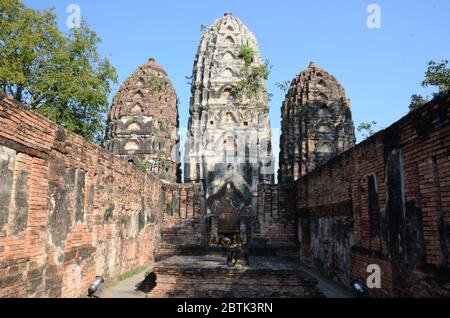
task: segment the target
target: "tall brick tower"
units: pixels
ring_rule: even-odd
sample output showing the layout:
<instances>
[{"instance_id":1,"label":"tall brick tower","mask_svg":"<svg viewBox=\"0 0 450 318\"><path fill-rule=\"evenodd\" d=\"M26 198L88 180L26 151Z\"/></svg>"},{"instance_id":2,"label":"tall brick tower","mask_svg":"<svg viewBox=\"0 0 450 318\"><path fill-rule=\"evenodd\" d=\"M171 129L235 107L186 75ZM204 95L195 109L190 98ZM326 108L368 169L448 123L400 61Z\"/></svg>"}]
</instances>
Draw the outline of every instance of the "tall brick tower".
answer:
<instances>
[{"instance_id":1,"label":"tall brick tower","mask_svg":"<svg viewBox=\"0 0 450 318\"><path fill-rule=\"evenodd\" d=\"M344 89L333 75L318 67L315 63L311 62L308 68L299 74L292 82L281 109L282 123L282 133L280 142L279 183L288 183L296 180L318 167L333 157L347 150L355 145L355 134L350 107L350 101L346 98Z\"/></svg>"},{"instance_id":2,"label":"tall brick tower","mask_svg":"<svg viewBox=\"0 0 450 318\"><path fill-rule=\"evenodd\" d=\"M219 232L232 232L238 230L239 225L238 216L245 210L252 206L252 192L257 190L259 183L273 183L273 159L271 145L271 134L268 111L268 100L265 79L260 77L253 85L253 94L236 96L236 85L243 83L245 71L260 69L265 66L259 54L258 45L255 37L241 21L230 13L226 13L223 18L217 20L203 33L194 65L192 81L192 93L185 158L185 181L201 184L205 193L207 212L211 215L219 216ZM248 53L246 59L242 54L244 49Z\"/></svg>"},{"instance_id":3,"label":"tall brick tower","mask_svg":"<svg viewBox=\"0 0 450 318\"><path fill-rule=\"evenodd\" d=\"M126 160L145 167L150 171L164 180L172 182L180 181L177 95L165 71L156 63L154 59L150 59L147 63L141 66L126 79L114 99L112 107L108 115L107 128L105 142L105 148Z\"/></svg>"}]
</instances>

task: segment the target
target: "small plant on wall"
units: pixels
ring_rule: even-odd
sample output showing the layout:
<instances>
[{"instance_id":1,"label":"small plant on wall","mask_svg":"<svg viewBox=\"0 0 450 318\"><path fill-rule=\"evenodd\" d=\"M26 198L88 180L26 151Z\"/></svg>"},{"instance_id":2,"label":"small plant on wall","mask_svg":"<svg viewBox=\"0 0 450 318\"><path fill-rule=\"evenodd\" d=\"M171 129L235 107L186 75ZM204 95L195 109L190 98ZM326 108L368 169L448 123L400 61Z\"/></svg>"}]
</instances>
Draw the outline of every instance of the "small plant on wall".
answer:
<instances>
[{"instance_id":1,"label":"small plant on wall","mask_svg":"<svg viewBox=\"0 0 450 318\"><path fill-rule=\"evenodd\" d=\"M211 29L207 27L208 26L202 24L200 27L200 30L202 34L206 34L206 32L210 30L213 34L212 33L211 43L216 44L218 39L218 35L217 31L213 26Z\"/></svg>"},{"instance_id":2,"label":"small plant on wall","mask_svg":"<svg viewBox=\"0 0 450 318\"><path fill-rule=\"evenodd\" d=\"M244 65L240 73L241 78L238 82L233 85L232 92L233 97L241 102L245 99L258 98L260 97L258 93L262 90L262 84L263 80L267 80L269 76L272 67L267 59L264 64L256 65L252 65L255 59L255 54L252 48L251 49L248 45L244 45L240 47L239 58L244 61Z\"/></svg>"},{"instance_id":3,"label":"small plant on wall","mask_svg":"<svg viewBox=\"0 0 450 318\"><path fill-rule=\"evenodd\" d=\"M145 173L149 171L150 169L149 163L145 160L139 160L136 164L137 169Z\"/></svg>"},{"instance_id":4,"label":"small plant on wall","mask_svg":"<svg viewBox=\"0 0 450 318\"><path fill-rule=\"evenodd\" d=\"M155 91L160 92L162 89L167 83L167 81L156 74L154 73L153 73L149 75L148 79L151 86Z\"/></svg>"}]
</instances>

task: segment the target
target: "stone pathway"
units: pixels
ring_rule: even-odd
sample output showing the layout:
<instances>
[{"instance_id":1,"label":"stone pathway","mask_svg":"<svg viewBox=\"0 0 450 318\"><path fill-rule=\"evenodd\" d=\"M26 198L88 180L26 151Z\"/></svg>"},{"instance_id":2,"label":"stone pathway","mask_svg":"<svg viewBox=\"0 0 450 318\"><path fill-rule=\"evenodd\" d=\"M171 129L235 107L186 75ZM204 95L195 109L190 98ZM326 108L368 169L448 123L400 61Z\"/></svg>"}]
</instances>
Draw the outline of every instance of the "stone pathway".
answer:
<instances>
[{"instance_id":1,"label":"stone pathway","mask_svg":"<svg viewBox=\"0 0 450 318\"><path fill-rule=\"evenodd\" d=\"M310 268L304 266L300 266L304 271L318 280L319 285L319 289L324 293L327 298L355 298L352 292L339 285L335 282L329 279L324 277L314 270Z\"/></svg>"},{"instance_id":2,"label":"stone pathway","mask_svg":"<svg viewBox=\"0 0 450 318\"><path fill-rule=\"evenodd\" d=\"M138 290L137 288L141 282L145 279L145 272L134 275L134 276L119 282L102 290L100 292L98 296L101 298L145 298L146 294Z\"/></svg>"}]
</instances>

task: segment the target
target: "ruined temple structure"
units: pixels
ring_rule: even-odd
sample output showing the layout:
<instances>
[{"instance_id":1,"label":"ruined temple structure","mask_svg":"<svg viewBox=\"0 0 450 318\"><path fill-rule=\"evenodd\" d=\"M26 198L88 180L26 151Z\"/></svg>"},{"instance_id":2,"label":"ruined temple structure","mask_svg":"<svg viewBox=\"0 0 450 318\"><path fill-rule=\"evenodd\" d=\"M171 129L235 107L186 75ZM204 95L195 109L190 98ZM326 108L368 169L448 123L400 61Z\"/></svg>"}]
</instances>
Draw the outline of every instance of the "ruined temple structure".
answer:
<instances>
[{"instance_id":1,"label":"ruined temple structure","mask_svg":"<svg viewBox=\"0 0 450 318\"><path fill-rule=\"evenodd\" d=\"M443 95L418 108L390 126L356 145L349 101L337 79L313 63L293 81L282 107L282 127L279 184L273 184L273 163L265 77L258 78L253 95L240 95L235 92L249 68L263 66L255 38L240 20L227 13L203 33L194 67L185 166L185 183L181 183L178 162L178 121L176 93L165 71L151 59L135 71L120 88L110 111L104 149L71 132L0 92L0 297L82 297L98 274L108 283L146 268L152 270L138 289L146 292L148 297L221 297L238 298L279 297L337 297L341 290L319 284L321 274L350 290L355 279L364 285L374 269L380 273L379 288L369 288L370 297L450 297L450 94ZM251 261L231 270L226 267L224 253L231 247L244 248L246 242ZM136 296L135 284L130 284L132 294ZM304 271L305 265L317 271Z\"/></svg>"},{"instance_id":2,"label":"ruined temple structure","mask_svg":"<svg viewBox=\"0 0 450 318\"><path fill-rule=\"evenodd\" d=\"M147 63L141 66L126 79L114 99L108 118L105 142L105 148L120 157L150 171L164 180L171 182L180 181L180 167L178 159L179 154L178 147L179 142L177 130L178 124L177 95L166 73L152 58Z\"/></svg>"},{"instance_id":3,"label":"ruined temple structure","mask_svg":"<svg viewBox=\"0 0 450 318\"><path fill-rule=\"evenodd\" d=\"M311 62L306 70L300 73L292 82L281 109L282 117L282 134L280 144L281 148L280 157L279 182L286 183L298 180L302 176L307 174L327 161L354 146L356 141L350 106L350 101L346 98L345 91L335 77Z\"/></svg>"},{"instance_id":4,"label":"ruined temple structure","mask_svg":"<svg viewBox=\"0 0 450 318\"><path fill-rule=\"evenodd\" d=\"M258 53L258 45L255 37L241 21L230 13L226 13L223 18L217 20L203 33L194 65L192 81L192 93L185 158L185 182L200 184L205 196L207 213L211 218L211 237L216 238L221 235L243 234L240 229L245 227L242 216L250 216L254 212L255 202L252 196L260 184L269 184L273 182L273 159L271 145L271 134L268 111L268 99L265 80L261 78L255 94L238 98L233 92L234 85L243 79L242 70L246 64L240 53L243 47L249 48L253 54L250 67L258 67L264 64Z\"/></svg>"}]
</instances>

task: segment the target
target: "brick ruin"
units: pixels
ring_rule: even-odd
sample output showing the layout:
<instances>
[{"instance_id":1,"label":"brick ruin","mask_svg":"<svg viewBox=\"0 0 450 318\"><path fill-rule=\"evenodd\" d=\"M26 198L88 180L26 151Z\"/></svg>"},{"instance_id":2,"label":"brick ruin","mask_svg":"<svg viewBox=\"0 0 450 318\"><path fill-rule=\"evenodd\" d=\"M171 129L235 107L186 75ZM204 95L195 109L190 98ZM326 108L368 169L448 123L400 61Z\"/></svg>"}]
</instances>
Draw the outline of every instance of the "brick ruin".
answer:
<instances>
[{"instance_id":1,"label":"brick ruin","mask_svg":"<svg viewBox=\"0 0 450 318\"><path fill-rule=\"evenodd\" d=\"M85 295L87 288L97 274L111 279L142 266L147 266L153 262L160 241L163 195L160 181L154 176L138 171L134 166L123 161L109 152L60 127L32 111L4 96L0 97L0 297L74 297Z\"/></svg>"},{"instance_id":2,"label":"brick ruin","mask_svg":"<svg viewBox=\"0 0 450 318\"><path fill-rule=\"evenodd\" d=\"M282 183L289 183L296 180L312 171L334 157L354 146L356 141L350 106L350 101L346 98L344 89L333 75L318 67L315 63L311 62L307 69L300 73L292 82L281 109L282 117L282 134L280 142L280 166L278 180Z\"/></svg>"},{"instance_id":3,"label":"brick ruin","mask_svg":"<svg viewBox=\"0 0 450 318\"><path fill-rule=\"evenodd\" d=\"M450 95L444 96L429 103L356 146L349 102L342 87L334 77L313 63L293 80L282 109L282 127L279 184L274 184L270 173L263 177L259 168L265 164L273 165L270 147L256 152L244 151L244 159L248 156L256 159L256 163L243 162L233 165L204 160L207 152L214 157L225 150L226 158L239 157L228 145L230 131L257 130L256 139L270 140L268 116L262 109L268 105L265 97L244 108L228 94L241 64L237 57L240 43L248 43L257 52L256 39L240 21L228 13L203 35L194 69L191 106L190 129L200 139L187 141L202 154L196 165L188 160L185 169L186 183L180 183L178 155L178 120L176 94L165 71L151 59L127 79L114 100L109 116L105 150L60 127L6 96L0 96L0 297L81 297L95 276L101 275L110 280L143 266L152 267L161 272L162 285L172 286L173 290L158 289L157 294L169 296L187 289L182 287L196 279L208 282L206 269L195 268L183 277L163 261L174 255L204 255L210 253L214 235L238 233L247 243L253 255L288 256L318 270L322 274L348 287L354 279L366 282L368 264L380 265L382 272L382 288L370 291L374 297L450 297L449 253L450 247ZM269 285L262 288L269 296L296 295L304 297L322 297L315 283L302 272L285 268L281 272L271 271L267 282L280 289L274 295ZM258 295L258 278L269 273L256 270L245 275L250 287L244 288L231 273L222 277L229 289L218 295ZM217 132L217 154L202 143ZM150 169L146 174L135 166L147 161ZM198 157L187 148L187 159ZM266 96L264 83L261 95Z\"/></svg>"},{"instance_id":4,"label":"brick ruin","mask_svg":"<svg viewBox=\"0 0 450 318\"><path fill-rule=\"evenodd\" d=\"M162 179L171 182L179 182L181 177L179 160L178 119L177 98L175 90L166 73L152 58L147 63L141 66L127 78L114 98L112 107L108 114L107 127L105 141L105 148L114 154L126 160L142 166Z\"/></svg>"},{"instance_id":5,"label":"brick ruin","mask_svg":"<svg viewBox=\"0 0 450 318\"><path fill-rule=\"evenodd\" d=\"M245 231L247 220L255 216L255 202L252 195L258 188L259 184L273 183L273 158L271 146L271 131L268 110L268 99L265 80L261 79L259 85L253 95L247 95L239 98L232 93L233 87L240 79L245 62L240 55L241 48L245 45L253 52L251 67L260 67L264 63L259 55L258 45L255 37L241 21L230 13L226 13L223 18L216 20L203 34L195 61L192 79L192 93L185 159L185 182L199 183L205 198L206 212L211 223L209 236L212 242L217 242L221 237L238 235L244 241L248 240Z\"/></svg>"},{"instance_id":6,"label":"brick ruin","mask_svg":"<svg viewBox=\"0 0 450 318\"><path fill-rule=\"evenodd\" d=\"M450 96L448 95L429 103L382 131L300 179L296 184L296 198L299 224L300 259L330 277L345 284L356 278L364 282L368 275L366 271L369 264L378 264L382 270L382 289L372 291L375 296L418 297L450 297L449 253L450 197Z\"/></svg>"}]
</instances>

